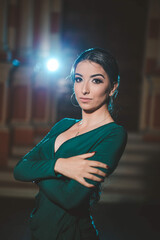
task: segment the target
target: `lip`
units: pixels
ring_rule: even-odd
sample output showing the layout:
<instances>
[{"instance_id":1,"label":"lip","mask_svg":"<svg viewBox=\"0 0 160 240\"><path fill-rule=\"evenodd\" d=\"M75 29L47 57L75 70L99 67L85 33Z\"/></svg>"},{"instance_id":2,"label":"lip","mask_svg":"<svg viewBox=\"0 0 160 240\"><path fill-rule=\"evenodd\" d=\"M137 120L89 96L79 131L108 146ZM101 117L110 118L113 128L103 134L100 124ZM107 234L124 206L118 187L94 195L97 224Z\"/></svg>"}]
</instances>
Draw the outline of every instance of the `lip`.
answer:
<instances>
[{"instance_id":1,"label":"lip","mask_svg":"<svg viewBox=\"0 0 160 240\"><path fill-rule=\"evenodd\" d=\"M86 98L80 97L80 99L85 100L91 100L91 98Z\"/></svg>"},{"instance_id":2,"label":"lip","mask_svg":"<svg viewBox=\"0 0 160 240\"><path fill-rule=\"evenodd\" d=\"M93 99L90 98L81 98L79 99L83 102L87 102Z\"/></svg>"}]
</instances>

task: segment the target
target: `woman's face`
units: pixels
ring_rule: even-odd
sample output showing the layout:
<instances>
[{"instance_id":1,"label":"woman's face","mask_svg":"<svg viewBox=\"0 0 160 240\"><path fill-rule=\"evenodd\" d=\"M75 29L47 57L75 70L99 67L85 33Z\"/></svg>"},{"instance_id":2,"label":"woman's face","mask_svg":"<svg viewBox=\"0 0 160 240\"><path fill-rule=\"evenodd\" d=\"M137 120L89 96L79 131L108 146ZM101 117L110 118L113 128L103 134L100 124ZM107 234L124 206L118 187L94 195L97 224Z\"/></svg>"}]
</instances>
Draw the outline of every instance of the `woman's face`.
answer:
<instances>
[{"instance_id":1,"label":"woman's face","mask_svg":"<svg viewBox=\"0 0 160 240\"><path fill-rule=\"evenodd\" d=\"M81 62L80 62L77 66L75 70L75 76L74 89L76 97L77 100L80 106L83 110L93 111L105 105L106 105L106 101L108 97L110 85L110 82L107 74L101 66L101 65L97 64L97 63L86 60Z\"/></svg>"}]
</instances>

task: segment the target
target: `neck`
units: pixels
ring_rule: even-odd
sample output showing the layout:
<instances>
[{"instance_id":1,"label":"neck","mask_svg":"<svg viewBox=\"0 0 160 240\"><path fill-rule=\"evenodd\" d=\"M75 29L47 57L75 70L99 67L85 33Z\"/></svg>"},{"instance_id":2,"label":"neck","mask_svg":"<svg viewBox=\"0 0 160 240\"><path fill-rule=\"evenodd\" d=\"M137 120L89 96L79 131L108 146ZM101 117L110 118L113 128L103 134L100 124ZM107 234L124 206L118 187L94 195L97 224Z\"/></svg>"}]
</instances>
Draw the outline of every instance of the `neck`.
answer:
<instances>
[{"instance_id":1,"label":"neck","mask_svg":"<svg viewBox=\"0 0 160 240\"><path fill-rule=\"evenodd\" d=\"M89 112L89 113L86 111L82 110L82 120L84 128L86 126L91 126L98 122L105 120L112 121L113 121L113 120L107 108L107 106L104 106L92 112Z\"/></svg>"}]
</instances>

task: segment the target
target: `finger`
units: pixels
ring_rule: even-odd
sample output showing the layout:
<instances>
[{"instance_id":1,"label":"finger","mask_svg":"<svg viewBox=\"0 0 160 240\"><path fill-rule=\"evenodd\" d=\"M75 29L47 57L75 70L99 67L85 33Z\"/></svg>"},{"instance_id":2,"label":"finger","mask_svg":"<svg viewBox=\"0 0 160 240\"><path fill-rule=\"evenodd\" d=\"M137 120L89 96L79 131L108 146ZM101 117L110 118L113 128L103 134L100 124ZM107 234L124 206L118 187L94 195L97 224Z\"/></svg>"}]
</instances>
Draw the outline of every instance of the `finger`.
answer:
<instances>
[{"instance_id":1,"label":"finger","mask_svg":"<svg viewBox=\"0 0 160 240\"><path fill-rule=\"evenodd\" d=\"M101 182L105 180L92 174L88 174L90 173L86 174L85 178L86 178L90 179L94 181Z\"/></svg>"},{"instance_id":2,"label":"finger","mask_svg":"<svg viewBox=\"0 0 160 240\"><path fill-rule=\"evenodd\" d=\"M92 167L90 167L89 171L87 172L92 173L105 177L107 176L107 174L100 170L96 168Z\"/></svg>"},{"instance_id":3,"label":"finger","mask_svg":"<svg viewBox=\"0 0 160 240\"><path fill-rule=\"evenodd\" d=\"M89 162L90 167L91 166L98 167L107 168L108 170L109 166L107 164L97 161L88 160Z\"/></svg>"},{"instance_id":4,"label":"finger","mask_svg":"<svg viewBox=\"0 0 160 240\"><path fill-rule=\"evenodd\" d=\"M82 158L87 158L92 157L95 153L96 152L92 152L83 154L79 155L76 155Z\"/></svg>"},{"instance_id":5,"label":"finger","mask_svg":"<svg viewBox=\"0 0 160 240\"><path fill-rule=\"evenodd\" d=\"M90 188L92 187L96 187L92 184L90 184L85 181L83 177L79 182L83 185Z\"/></svg>"}]
</instances>

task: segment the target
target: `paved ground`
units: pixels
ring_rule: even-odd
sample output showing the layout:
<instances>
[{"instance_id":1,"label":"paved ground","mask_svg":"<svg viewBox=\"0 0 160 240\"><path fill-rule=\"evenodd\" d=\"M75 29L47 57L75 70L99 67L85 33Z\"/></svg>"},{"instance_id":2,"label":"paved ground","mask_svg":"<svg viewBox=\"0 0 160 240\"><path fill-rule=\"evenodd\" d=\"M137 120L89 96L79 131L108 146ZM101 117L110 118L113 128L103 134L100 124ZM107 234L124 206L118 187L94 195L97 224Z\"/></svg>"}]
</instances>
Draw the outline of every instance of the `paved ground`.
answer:
<instances>
[{"instance_id":1,"label":"paved ground","mask_svg":"<svg viewBox=\"0 0 160 240\"><path fill-rule=\"evenodd\" d=\"M150 239L155 240L160 240L160 204L146 204L124 203L117 203L111 204L105 203L107 204L98 204L94 210L93 214L96 225L100 232L101 240L146 240ZM28 228L28 220L29 214L32 209L34 205L34 200L0 197L0 240L30 240L30 232Z\"/></svg>"}]
</instances>

